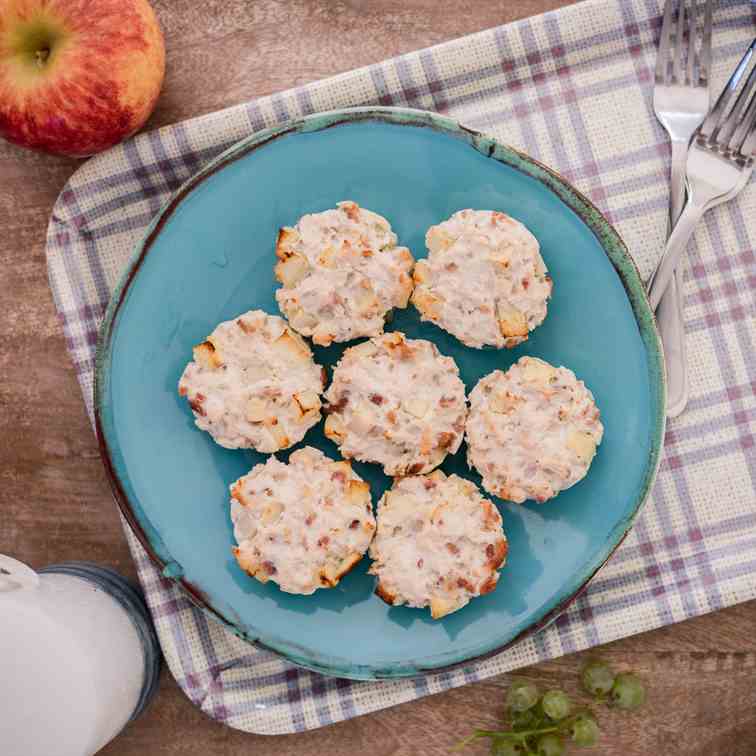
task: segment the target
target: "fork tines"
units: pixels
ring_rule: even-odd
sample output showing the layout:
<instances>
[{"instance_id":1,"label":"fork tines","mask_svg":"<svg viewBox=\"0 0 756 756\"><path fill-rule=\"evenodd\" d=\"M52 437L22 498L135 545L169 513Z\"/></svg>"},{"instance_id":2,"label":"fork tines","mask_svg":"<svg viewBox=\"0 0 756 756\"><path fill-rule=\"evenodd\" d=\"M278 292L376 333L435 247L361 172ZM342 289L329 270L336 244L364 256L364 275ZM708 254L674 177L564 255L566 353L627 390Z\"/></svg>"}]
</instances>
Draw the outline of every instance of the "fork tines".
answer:
<instances>
[{"instance_id":1,"label":"fork tines","mask_svg":"<svg viewBox=\"0 0 756 756\"><path fill-rule=\"evenodd\" d=\"M746 75L752 62L756 60L756 37L733 73L714 106L702 125L697 138L698 143L734 158L752 159L756 150L756 64L751 69L750 74ZM731 108L728 107L744 78L744 84Z\"/></svg>"},{"instance_id":2,"label":"fork tines","mask_svg":"<svg viewBox=\"0 0 756 756\"><path fill-rule=\"evenodd\" d=\"M711 61L712 14L713 0L705 0L704 6L702 35L698 34L700 5L699 0L691 0L686 11L686 0L667 0L664 11L656 64L655 79L657 84L697 86L707 87L710 73ZM700 50L696 46L700 38ZM677 13L673 12L677 5ZM684 43L687 35L687 45Z\"/></svg>"}]
</instances>

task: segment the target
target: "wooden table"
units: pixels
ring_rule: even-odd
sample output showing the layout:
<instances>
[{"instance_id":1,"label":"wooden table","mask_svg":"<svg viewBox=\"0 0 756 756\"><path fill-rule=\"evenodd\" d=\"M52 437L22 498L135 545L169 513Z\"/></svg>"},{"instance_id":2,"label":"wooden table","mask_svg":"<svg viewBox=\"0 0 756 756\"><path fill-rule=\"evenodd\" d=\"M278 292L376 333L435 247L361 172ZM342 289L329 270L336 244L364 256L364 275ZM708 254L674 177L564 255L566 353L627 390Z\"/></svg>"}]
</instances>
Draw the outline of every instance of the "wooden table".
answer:
<instances>
[{"instance_id":1,"label":"wooden table","mask_svg":"<svg viewBox=\"0 0 756 756\"><path fill-rule=\"evenodd\" d=\"M0 522L0 551L39 566L68 559L87 559L110 565L127 574L135 574L49 294L44 254L44 239L50 208L77 162L34 154L0 143ZM565 4L565 0L477 0L461 12L434 0L157 0L157 9L167 37L168 71L163 94L149 126L160 126ZM595 751L606 755L643 756L654 754L753 756L756 752L756 602L610 645L601 652L619 666L638 670L647 682L651 700L643 714L628 718L608 713L601 717L606 737ZM507 683L506 676L310 733L276 738L245 735L218 725L192 706L166 672L158 696L146 714L101 753L111 756L242 754L404 754L418 756L447 753L454 741L475 726L494 725ZM573 687L583 654L532 667L524 673L541 684ZM483 745L469 753L485 753Z\"/></svg>"}]
</instances>

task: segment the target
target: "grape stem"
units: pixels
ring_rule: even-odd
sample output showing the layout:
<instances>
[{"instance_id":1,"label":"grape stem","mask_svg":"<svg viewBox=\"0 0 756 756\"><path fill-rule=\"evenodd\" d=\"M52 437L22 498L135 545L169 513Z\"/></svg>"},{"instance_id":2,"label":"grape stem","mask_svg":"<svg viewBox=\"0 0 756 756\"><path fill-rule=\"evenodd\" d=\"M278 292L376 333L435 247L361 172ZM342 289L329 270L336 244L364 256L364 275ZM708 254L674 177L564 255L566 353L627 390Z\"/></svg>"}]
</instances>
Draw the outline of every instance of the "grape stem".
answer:
<instances>
[{"instance_id":1,"label":"grape stem","mask_svg":"<svg viewBox=\"0 0 756 756\"><path fill-rule=\"evenodd\" d=\"M560 727L556 726L552 726L524 731L501 731L475 730L475 737L508 738L520 740L524 740L530 737L534 736L560 732Z\"/></svg>"}]
</instances>

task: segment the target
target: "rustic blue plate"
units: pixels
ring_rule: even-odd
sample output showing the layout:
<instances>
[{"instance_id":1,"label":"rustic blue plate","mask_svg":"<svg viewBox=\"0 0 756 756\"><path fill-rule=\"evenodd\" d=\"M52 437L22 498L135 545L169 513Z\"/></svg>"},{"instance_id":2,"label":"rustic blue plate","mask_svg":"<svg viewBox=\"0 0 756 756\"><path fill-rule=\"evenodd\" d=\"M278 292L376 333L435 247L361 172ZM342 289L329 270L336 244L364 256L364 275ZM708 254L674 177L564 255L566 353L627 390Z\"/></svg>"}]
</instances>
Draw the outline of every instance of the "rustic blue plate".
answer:
<instances>
[{"instance_id":1,"label":"rustic blue plate","mask_svg":"<svg viewBox=\"0 0 756 756\"><path fill-rule=\"evenodd\" d=\"M660 345L639 275L618 235L589 201L549 170L518 153L447 119L426 113L394 109L361 109L314 116L281 128L261 132L235 146L187 183L151 225L111 302L101 333L96 372L96 412L101 448L119 505L151 557L208 613L242 637L265 645L298 664L330 674L362 679L407 676L456 664L493 652L546 623L576 595L622 540L648 493L658 463L664 427L664 374ZM478 351L465 347L432 325L421 324L413 308L397 314L391 327L435 342L443 353L454 356L469 389L483 375L529 354L572 368L594 392L607 432L587 478L545 505L500 503L511 550L497 590L438 622L425 611L389 607L373 595L366 559L334 590L322 590L310 597L292 596L246 577L232 558L227 486L265 457L256 453L224 450L196 428L187 405L176 393L177 380L195 345L219 323L253 307L275 313L273 267L276 230L306 213L324 210L348 198L389 218L401 241L422 257L426 228L467 207L501 210L524 222L537 237L556 286L547 319L526 344L512 351ZM373 465L355 465L359 473L371 482L375 501L389 482ZM479 480L466 466L463 447L443 468ZM334 456L338 452L317 427L304 440ZM318 362L333 365L342 349L315 349Z\"/></svg>"}]
</instances>

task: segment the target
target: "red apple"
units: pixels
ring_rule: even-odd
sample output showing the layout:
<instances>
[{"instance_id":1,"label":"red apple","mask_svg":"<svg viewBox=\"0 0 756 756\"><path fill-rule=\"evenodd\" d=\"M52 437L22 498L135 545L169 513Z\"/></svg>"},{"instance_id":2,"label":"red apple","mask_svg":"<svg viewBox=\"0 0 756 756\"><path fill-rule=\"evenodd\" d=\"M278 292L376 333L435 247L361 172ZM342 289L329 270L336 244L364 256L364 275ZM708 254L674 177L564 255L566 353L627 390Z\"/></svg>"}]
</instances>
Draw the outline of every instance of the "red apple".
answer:
<instances>
[{"instance_id":1,"label":"red apple","mask_svg":"<svg viewBox=\"0 0 756 756\"><path fill-rule=\"evenodd\" d=\"M156 16L147 0L0 0L0 136L21 146L78 157L99 152L119 142L139 129L152 112L163 82L165 63L164 41Z\"/></svg>"}]
</instances>

